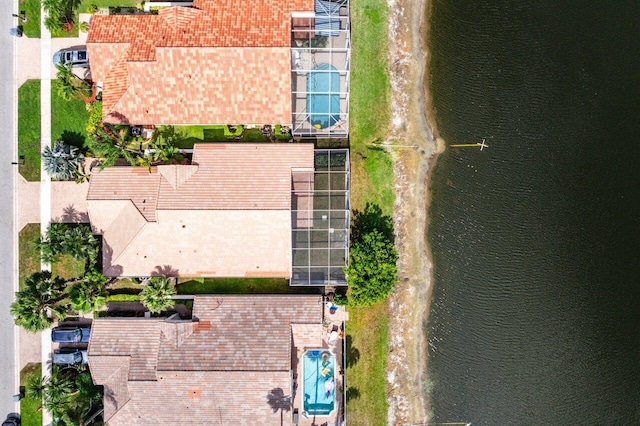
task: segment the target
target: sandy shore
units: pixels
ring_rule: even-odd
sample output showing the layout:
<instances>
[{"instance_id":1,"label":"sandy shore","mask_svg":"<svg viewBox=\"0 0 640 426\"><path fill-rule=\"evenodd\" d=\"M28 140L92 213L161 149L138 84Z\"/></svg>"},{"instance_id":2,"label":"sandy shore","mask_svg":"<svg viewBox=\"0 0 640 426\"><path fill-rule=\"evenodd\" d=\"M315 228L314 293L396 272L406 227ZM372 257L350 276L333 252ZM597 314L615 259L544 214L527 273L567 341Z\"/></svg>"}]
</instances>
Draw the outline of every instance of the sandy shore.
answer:
<instances>
[{"instance_id":1,"label":"sandy shore","mask_svg":"<svg viewBox=\"0 0 640 426\"><path fill-rule=\"evenodd\" d=\"M392 88L392 122L385 146L393 156L396 194L396 201L394 214L396 241L399 257L399 282L394 293L389 300L390 311L389 336L390 353L388 360L388 425L421 424L428 422L431 416L428 397L425 390L428 386L427 369L427 341L425 333L433 282L430 254L426 238L429 202L429 173L439 153L446 145L438 138L433 117L429 92L424 86L425 77L428 73L429 54L426 43L429 21L427 14L430 10L430 0L388 0L389 12L389 69Z\"/></svg>"}]
</instances>

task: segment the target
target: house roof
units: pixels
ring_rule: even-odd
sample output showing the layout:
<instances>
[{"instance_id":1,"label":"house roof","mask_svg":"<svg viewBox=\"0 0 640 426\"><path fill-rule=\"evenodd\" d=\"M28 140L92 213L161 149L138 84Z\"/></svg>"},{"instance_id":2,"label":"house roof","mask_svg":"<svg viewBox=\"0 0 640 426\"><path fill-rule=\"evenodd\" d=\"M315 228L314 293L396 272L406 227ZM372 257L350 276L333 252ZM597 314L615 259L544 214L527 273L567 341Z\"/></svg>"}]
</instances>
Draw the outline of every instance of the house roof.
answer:
<instances>
[{"instance_id":1,"label":"house roof","mask_svg":"<svg viewBox=\"0 0 640 426\"><path fill-rule=\"evenodd\" d=\"M157 319L104 318L95 320L92 327L92 337L89 347L89 364L94 382L105 387L105 419L110 425L179 424L191 425L212 424L213 419L224 424L253 424L280 425L280 415L269 402L268 393L281 389L286 395L290 386L292 324L305 324L305 328L322 330L322 296L287 295L283 296L195 296L193 308L193 321L164 321Z\"/></svg>"},{"instance_id":2,"label":"house roof","mask_svg":"<svg viewBox=\"0 0 640 426\"><path fill-rule=\"evenodd\" d=\"M144 276L160 273L185 276L238 276L289 277L291 266L291 171L302 168L313 169L313 144L196 144L191 165L165 165L148 169L132 167L112 167L92 174L87 199L89 215L94 231L103 235L103 272L110 276Z\"/></svg>"},{"instance_id":3,"label":"house roof","mask_svg":"<svg viewBox=\"0 0 640 426\"><path fill-rule=\"evenodd\" d=\"M176 6L163 9L156 15L119 15L93 16L87 42L93 80L103 83L103 117L106 122L144 124L239 124L290 123L292 115L290 65L291 12L313 12L313 0L290 0L286 1L266 0L201 0L194 2L194 8Z\"/></svg>"}]
</instances>

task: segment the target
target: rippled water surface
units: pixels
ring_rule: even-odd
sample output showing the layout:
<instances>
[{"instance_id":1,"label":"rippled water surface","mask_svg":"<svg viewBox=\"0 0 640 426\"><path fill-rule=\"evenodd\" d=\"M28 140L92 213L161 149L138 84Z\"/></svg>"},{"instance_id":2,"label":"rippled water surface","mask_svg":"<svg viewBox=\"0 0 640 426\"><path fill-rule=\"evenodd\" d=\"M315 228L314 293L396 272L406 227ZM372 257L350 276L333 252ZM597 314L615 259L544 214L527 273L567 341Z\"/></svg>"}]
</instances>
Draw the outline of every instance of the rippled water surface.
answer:
<instances>
[{"instance_id":1,"label":"rippled water surface","mask_svg":"<svg viewBox=\"0 0 640 426\"><path fill-rule=\"evenodd\" d=\"M453 1L435 0L432 15L432 87L439 129L448 144L475 143L486 137L489 149L450 148L440 157L434 177L430 235L436 276L429 331L429 374L433 382L432 403L436 422L467 421L477 425L587 425L640 424L640 93L640 1Z\"/></svg>"}]
</instances>

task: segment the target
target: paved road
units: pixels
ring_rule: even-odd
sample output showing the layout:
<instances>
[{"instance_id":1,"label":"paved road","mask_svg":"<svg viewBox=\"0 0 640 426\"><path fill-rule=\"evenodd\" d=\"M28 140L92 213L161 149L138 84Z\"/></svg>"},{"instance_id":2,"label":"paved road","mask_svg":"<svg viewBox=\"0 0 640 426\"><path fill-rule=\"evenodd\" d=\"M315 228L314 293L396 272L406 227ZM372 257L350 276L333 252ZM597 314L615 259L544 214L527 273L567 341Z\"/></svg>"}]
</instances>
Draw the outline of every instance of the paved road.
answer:
<instances>
[{"instance_id":1,"label":"paved road","mask_svg":"<svg viewBox=\"0 0 640 426\"><path fill-rule=\"evenodd\" d=\"M14 89L14 39L8 31L17 24L17 20L11 16L17 11L16 1L1 1L0 6L0 43L2 54L0 62L0 221L0 416L2 421L9 412L15 412L17 407L12 400L12 395L17 394L15 371L15 354L16 350L14 336L15 330L12 319L9 313L9 307L14 297L14 258L14 198L13 190L15 165L10 164L16 160L15 134L16 118L13 111L16 103Z\"/></svg>"}]
</instances>

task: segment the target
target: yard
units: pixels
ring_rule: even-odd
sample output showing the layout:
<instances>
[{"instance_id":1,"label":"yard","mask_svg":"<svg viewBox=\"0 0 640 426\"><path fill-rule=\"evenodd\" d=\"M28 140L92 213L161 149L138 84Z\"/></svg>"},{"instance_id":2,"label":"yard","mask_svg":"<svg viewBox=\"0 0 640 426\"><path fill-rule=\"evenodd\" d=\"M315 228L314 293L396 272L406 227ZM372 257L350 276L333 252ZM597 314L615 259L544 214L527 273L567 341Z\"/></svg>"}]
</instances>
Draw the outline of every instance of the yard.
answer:
<instances>
[{"instance_id":1,"label":"yard","mask_svg":"<svg viewBox=\"0 0 640 426\"><path fill-rule=\"evenodd\" d=\"M32 223L26 225L19 233L19 287L21 290L24 286L25 279L34 273L40 271L40 253L34 248L34 242L40 237L40 224L36 223Z\"/></svg>"},{"instance_id":2,"label":"yard","mask_svg":"<svg viewBox=\"0 0 640 426\"><path fill-rule=\"evenodd\" d=\"M352 31L352 64L350 104L351 182L351 200L353 209L363 210L367 202L379 205L384 214L392 215L394 202L394 181L391 157L385 152L370 145L385 138L390 116L389 101L389 85L387 69L387 8L385 0L351 0ZM350 320L347 324L348 359L347 364L347 414L350 425L386 425L387 413L386 390L386 364L388 352L388 304L384 301L367 308L350 308Z\"/></svg>"},{"instance_id":3,"label":"yard","mask_svg":"<svg viewBox=\"0 0 640 426\"><path fill-rule=\"evenodd\" d=\"M52 142L61 140L68 144L73 145L79 148L83 151L87 150L86 140L87 136L86 127L89 115L83 100L74 97L68 102L58 95L58 81L53 79L51 90L51 138Z\"/></svg>"},{"instance_id":4,"label":"yard","mask_svg":"<svg viewBox=\"0 0 640 426\"><path fill-rule=\"evenodd\" d=\"M42 426L42 411L40 410L41 402L37 400L26 397L20 401L20 406L21 426ZM41 376L41 363L32 363L25 366L20 373L20 386L26 386L30 378L34 376Z\"/></svg>"},{"instance_id":5,"label":"yard","mask_svg":"<svg viewBox=\"0 0 640 426\"><path fill-rule=\"evenodd\" d=\"M257 128L249 129L239 127L238 136L231 134L224 125L208 125L204 126L198 125L192 126L164 126L157 129L158 133L166 138L171 138L172 143L178 148L187 149L192 149L195 143L210 142L270 142L269 138L262 134L261 129Z\"/></svg>"},{"instance_id":6,"label":"yard","mask_svg":"<svg viewBox=\"0 0 640 426\"><path fill-rule=\"evenodd\" d=\"M24 33L24 35L30 38L40 38L41 34L40 25L41 3L40 0L20 0L19 7L20 14L24 10L24 15L27 19L27 22L22 24Z\"/></svg>"},{"instance_id":7,"label":"yard","mask_svg":"<svg viewBox=\"0 0 640 426\"><path fill-rule=\"evenodd\" d=\"M41 127L40 80L27 80L18 90L18 154L21 160L19 167L20 174L28 181L40 181L40 151Z\"/></svg>"},{"instance_id":8,"label":"yard","mask_svg":"<svg viewBox=\"0 0 640 426\"><path fill-rule=\"evenodd\" d=\"M317 294L321 292L318 287L291 287L287 280L274 278L183 278L178 281L176 289L178 294L186 295L207 294Z\"/></svg>"}]
</instances>

